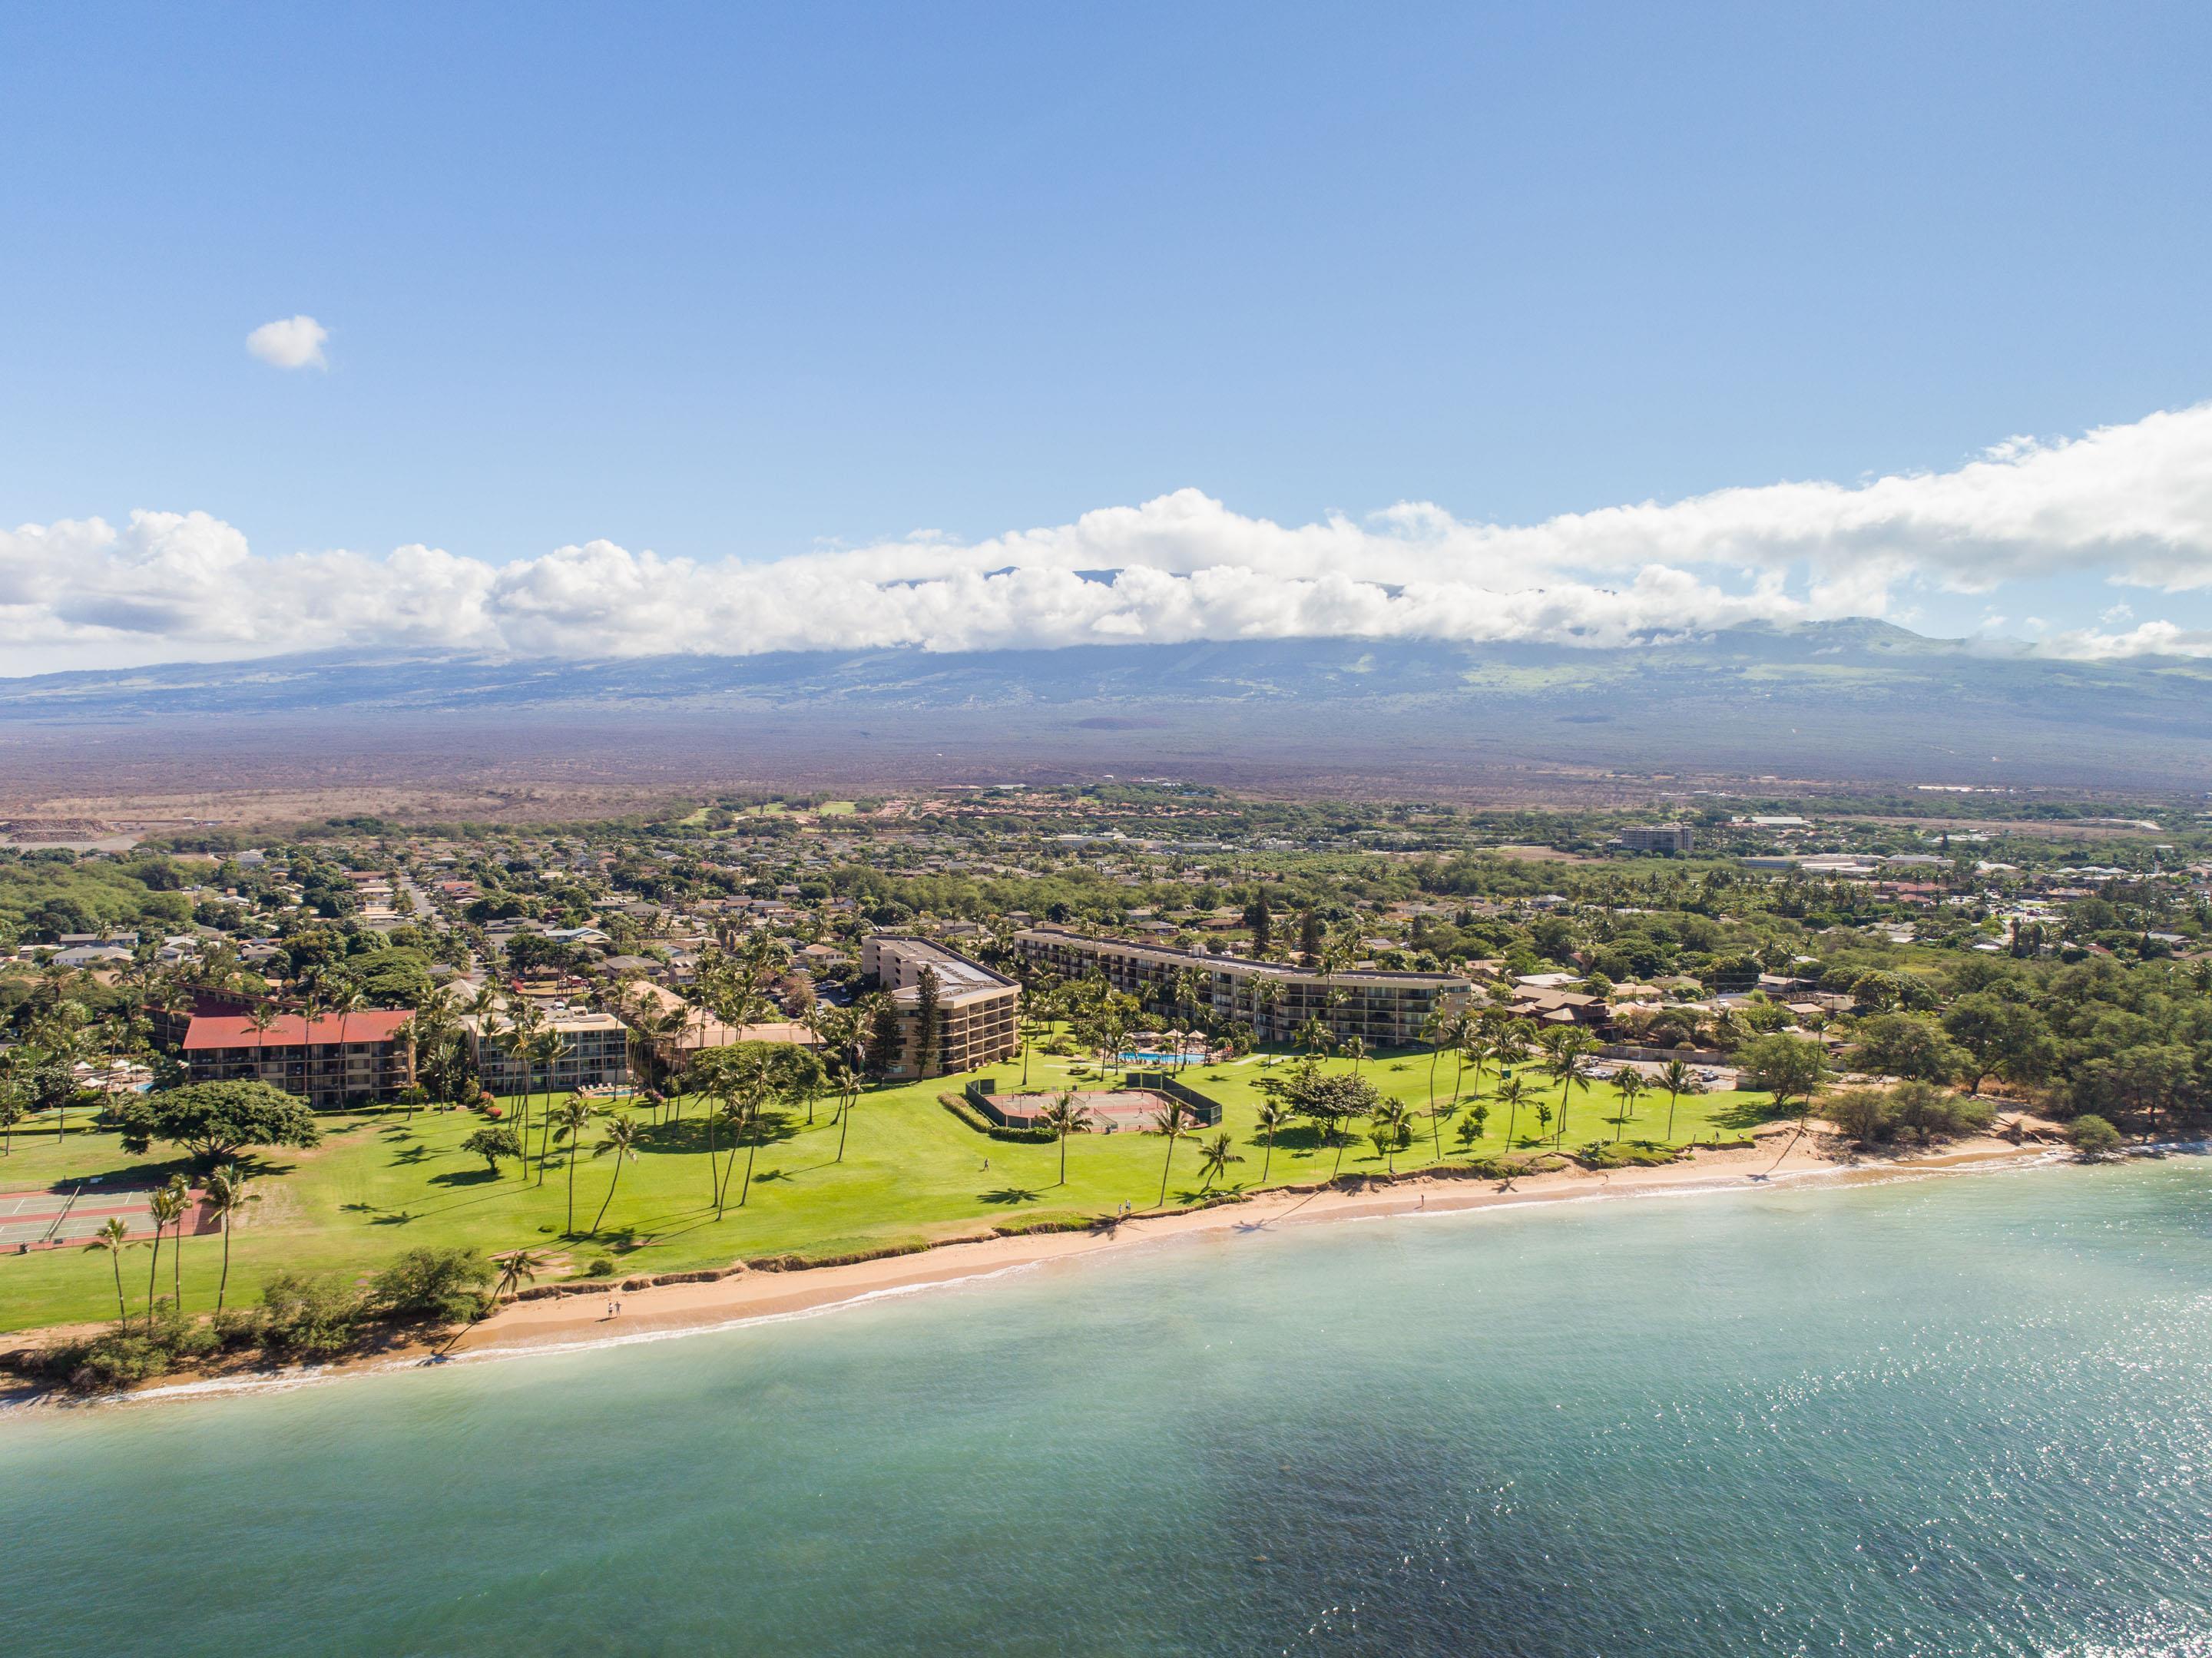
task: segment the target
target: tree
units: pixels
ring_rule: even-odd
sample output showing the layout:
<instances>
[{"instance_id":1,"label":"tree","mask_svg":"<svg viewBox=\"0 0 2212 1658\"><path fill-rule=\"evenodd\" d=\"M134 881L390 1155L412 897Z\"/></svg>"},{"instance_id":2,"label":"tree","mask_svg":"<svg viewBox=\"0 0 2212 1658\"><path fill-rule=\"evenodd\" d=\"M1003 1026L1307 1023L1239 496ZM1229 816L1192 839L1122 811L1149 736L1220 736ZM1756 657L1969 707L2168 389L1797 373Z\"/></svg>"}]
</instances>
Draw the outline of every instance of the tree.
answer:
<instances>
[{"instance_id":1,"label":"tree","mask_svg":"<svg viewBox=\"0 0 2212 1658\"><path fill-rule=\"evenodd\" d=\"M129 1246L127 1224L120 1217L110 1217L84 1246L88 1250L106 1251L111 1260L118 1303L119 1327L127 1330L128 1320L120 1272L121 1254Z\"/></svg>"},{"instance_id":2,"label":"tree","mask_svg":"<svg viewBox=\"0 0 2212 1658\"><path fill-rule=\"evenodd\" d=\"M219 1219L223 1240L223 1255L216 1309L222 1311L225 1303L231 1251L231 1236L236 1218L244 1213L248 1205L259 1201L258 1194L251 1192L251 1181L236 1163L220 1167L211 1175L204 1191L203 1204Z\"/></svg>"},{"instance_id":3,"label":"tree","mask_svg":"<svg viewBox=\"0 0 2212 1658\"><path fill-rule=\"evenodd\" d=\"M502 1157L523 1158L524 1151L520 1137L513 1127L503 1124L486 1124L472 1132L460 1142L459 1150L484 1158L492 1176L496 1177L499 1172L499 1159Z\"/></svg>"},{"instance_id":4,"label":"tree","mask_svg":"<svg viewBox=\"0 0 2212 1658\"><path fill-rule=\"evenodd\" d=\"M1869 1147L1888 1133L1893 1123L1890 1100L1883 1090L1869 1087L1855 1087L1832 1093L1822 1102L1823 1116L1861 1147Z\"/></svg>"},{"instance_id":5,"label":"tree","mask_svg":"<svg viewBox=\"0 0 2212 1658\"><path fill-rule=\"evenodd\" d=\"M2097 1114L2086 1114L2074 1120L2068 1131L2069 1139L2078 1155L2085 1162L2100 1161L2116 1153L2123 1142L2121 1133L2110 1121Z\"/></svg>"},{"instance_id":6,"label":"tree","mask_svg":"<svg viewBox=\"0 0 2212 1658\"><path fill-rule=\"evenodd\" d=\"M624 1161L634 1162L638 1158L635 1145L637 1129L635 1121L625 1116L610 1119L599 1144L593 1151L592 1157L611 1156L614 1159L608 1192L595 1218L592 1232L596 1235L611 1203Z\"/></svg>"},{"instance_id":7,"label":"tree","mask_svg":"<svg viewBox=\"0 0 2212 1658\"><path fill-rule=\"evenodd\" d=\"M935 1074L944 1020L940 983L934 969L925 964L917 974L915 1017L916 1077L925 1078Z\"/></svg>"},{"instance_id":8,"label":"tree","mask_svg":"<svg viewBox=\"0 0 2212 1658\"><path fill-rule=\"evenodd\" d=\"M574 1207L575 1169L582 1134L598 1115L593 1108L579 1095L573 1095L551 1114L555 1139L569 1148L564 1160L566 1174L567 1208L564 1234L574 1236Z\"/></svg>"},{"instance_id":9,"label":"tree","mask_svg":"<svg viewBox=\"0 0 2212 1658\"><path fill-rule=\"evenodd\" d=\"M234 1158L243 1151L276 1146L313 1148L322 1138L310 1110L297 1098L265 1083L245 1079L197 1083L129 1099L111 1108L109 1121L119 1133L125 1151L143 1154L155 1140L182 1146L204 1165Z\"/></svg>"},{"instance_id":10,"label":"tree","mask_svg":"<svg viewBox=\"0 0 2212 1658\"><path fill-rule=\"evenodd\" d=\"M1379 1153L1386 1157L1386 1172L1395 1175L1395 1154L1411 1139L1407 1109L1401 1102L1386 1098L1379 1101L1370 1113L1370 1137Z\"/></svg>"},{"instance_id":11,"label":"tree","mask_svg":"<svg viewBox=\"0 0 2212 1658\"><path fill-rule=\"evenodd\" d=\"M1054 1131L1058 1139L1060 1153L1060 1185L1066 1185L1066 1142L1070 1133L1086 1131L1091 1121L1091 1113L1078 1099L1073 1089L1063 1090L1041 1115L1042 1124Z\"/></svg>"},{"instance_id":12,"label":"tree","mask_svg":"<svg viewBox=\"0 0 2212 1658\"><path fill-rule=\"evenodd\" d=\"M1778 1034L1759 1036L1746 1043L1738 1054L1739 1068L1749 1087L1771 1093L1777 1114L1785 1112L1791 1100L1798 1102L1801 1123L1826 1076L1826 1054L1819 1042Z\"/></svg>"},{"instance_id":13,"label":"tree","mask_svg":"<svg viewBox=\"0 0 2212 1658\"><path fill-rule=\"evenodd\" d=\"M1255 1113L1255 1127L1263 1137L1264 1151L1261 1185L1267 1184L1272 1161L1272 1152L1277 1133L1290 1121L1291 1113L1276 1099L1270 1097L1262 1100Z\"/></svg>"},{"instance_id":14,"label":"tree","mask_svg":"<svg viewBox=\"0 0 2212 1658\"><path fill-rule=\"evenodd\" d=\"M489 1265L465 1248L422 1247L404 1251L371 1278L367 1297L368 1306L387 1316L429 1318L444 1323L466 1319L481 1309L483 1290L495 1276Z\"/></svg>"},{"instance_id":15,"label":"tree","mask_svg":"<svg viewBox=\"0 0 2212 1658\"><path fill-rule=\"evenodd\" d=\"M1499 1084L1495 1097L1508 1106L1509 1118L1505 1136L1506 1149L1510 1151L1514 1142L1514 1133L1518 1109L1527 1093L1527 1084L1518 1076L1508 1076Z\"/></svg>"},{"instance_id":16,"label":"tree","mask_svg":"<svg viewBox=\"0 0 2212 1658\"><path fill-rule=\"evenodd\" d=\"M189 1194L179 1180L173 1180L149 1195L148 1208L155 1226L149 1264L148 1306L149 1321L155 1303L159 1256L163 1232L173 1224L180 1227L176 1248L181 1253L181 1219L190 1205Z\"/></svg>"},{"instance_id":17,"label":"tree","mask_svg":"<svg viewBox=\"0 0 2212 1658\"><path fill-rule=\"evenodd\" d=\"M1328 1073L1310 1062L1297 1066L1284 1086L1284 1096L1292 1111L1314 1121L1325 1135L1335 1139L1337 1151L1331 1178L1340 1171L1344 1142L1349 1137L1342 1132L1344 1123L1353 1118L1369 1115L1380 1101L1379 1092L1370 1081L1346 1073Z\"/></svg>"},{"instance_id":18,"label":"tree","mask_svg":"<svg viewBox=\"0 0 2212 1658\"><path fill-rule=\"evenodd\" d=\"M1669 1109L1667 1129L1667 1140L1671 1145L1674 1128L1676 1108L1680 1098L1684 1093L1695 1094L1700 1090L1696 1072L1685 1061L1675 1060L1666 1063L1660 1072L1658 1083L1669 1096Z\"/></svg>"},{"instance_id":19,"label":"tree","mask_svg":"<svg viewBox=\"0 0 2212 1658\"><path fill-rule=\"evenodd\" d=\"M1922 1079L1907 1079L1889 1091L1892 1116L1899 1127L1914 1132L1923 1147L1935 1138L1971 1133L1986 1125L1990 1116L1989 1106Z\"/></svg>"},{"instance_id":20,"label":"tree","mask_svg":"<svg viewBox=\"0 0 2212 1658\"><path fill-rule=\"evenodd\" d=\"M500 1269L494 1292L495 1299L503 1299L515 1293L522 1284L534 1283L538 1275L550 1268L553 1258L548 1254L527 1248L521 1248L490 1256Z\"/></svg>"},{"instance_id":21,"label":"tree","mask_svg":"<svg viewBox=\"0 0 2212 1658\"><path fill-rule=\"evenodd\" d=\"M1620 1139L1626 1124L1632 1118L1636 1102L1650 1085L1643 1073L1632 1065L1624 1065L1614 1074L1613 1080L1620 1097L1621 1108L1620 1118L1616 1128L1616 1143Z\"/></svg>"},{"instance_id":22,"label":"tree","mask_svg":"<svg viewBox=\"0 0 2212 1658\"><path fill-rule=\"evenodd\" d=\"M876 992L866 1003L866 1037L864 1064L868 1075L879 1081L888 1077L897 1066L901 1056L902 1031L897 1007L889 995Z\"/></svg>"},{"instance_id":23,"label":"tree","mask_svg":"<svg viewBox=\"0 0 2212 1658\"><path fill-rule=\"evenodd\" d=\"M1166 1135L1167 1145L1158 1206L1164 1206L1168 1181L1176 1140L1184 1123L1187 1108L1181 1102L1166 1097L1152 1114L1155 1131Z\"/></svg>"},{"instance_id":24,"label":"tree","mask_svg":"<svg viewBox=\"0 0 2212 1658\"><path fill-rule=\"evenodd\" d=\"M1942 1028L1919 1016L1900 1012L1873 1015L1862 1021L1850 1056L1850 1068L1866 1072L1939 1084L1948 1083L1972 1063L1965 1052L1945 1035Z\"/></svg>"},{"instance_id":25,"label":"tree","mask_svg":"<svg viewBox=\"0 0 2212 1658\"><path fill-rule=\"evenodd\" d=\"M1969 1059L1964 1071L1970 1078L1969 1092L1978 1094L1986 1078L1994 1073L2015 1084L2038 1081L2049 1074L2057 1058L2057 1045L2046 1022L2034 1008L2020 1000L1984 990L1960 996L1943 1016L1943 1029Z\"/></svg>"},{"instance_id":26,"label":"tree","mask_svg":"<svg viewBox=\"0 0 2212 1658\"><path fill-rule=\"evenodd\" d=\"M1216 1177L1224 1175L1228 1165L1243 1160L1234 1150L1231 1136L1224 1131L1202 1144L1200 1159L1203 1174L1202 1189L1209 1188Z\"/></svg>"}]
</instances>

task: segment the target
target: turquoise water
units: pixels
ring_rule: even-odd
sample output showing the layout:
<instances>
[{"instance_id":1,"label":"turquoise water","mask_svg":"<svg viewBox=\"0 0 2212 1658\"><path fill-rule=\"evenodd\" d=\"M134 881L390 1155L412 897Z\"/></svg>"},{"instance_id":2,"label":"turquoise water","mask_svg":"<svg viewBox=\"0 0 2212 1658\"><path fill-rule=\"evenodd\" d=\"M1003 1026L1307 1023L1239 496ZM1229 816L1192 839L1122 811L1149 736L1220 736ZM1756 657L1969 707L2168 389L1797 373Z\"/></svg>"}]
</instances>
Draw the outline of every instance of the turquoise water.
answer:
<instances>
[{"instance_id":1,"label":"turquoise water","mask_svg":"<svg viewBox=\"0 0 2212 1658\"><path fill-rule=\"evenodd\" d=\"M2212 1163L2179 1157L2147 1167L2041 1169L1826 1190L1800 1188L1348 1224L1158 1246L800 1320L671 1341L178 1403L0 1417L0 1651L41 1653L2129 1654L2212 1652Z\"/></svg>"}]
</instances>

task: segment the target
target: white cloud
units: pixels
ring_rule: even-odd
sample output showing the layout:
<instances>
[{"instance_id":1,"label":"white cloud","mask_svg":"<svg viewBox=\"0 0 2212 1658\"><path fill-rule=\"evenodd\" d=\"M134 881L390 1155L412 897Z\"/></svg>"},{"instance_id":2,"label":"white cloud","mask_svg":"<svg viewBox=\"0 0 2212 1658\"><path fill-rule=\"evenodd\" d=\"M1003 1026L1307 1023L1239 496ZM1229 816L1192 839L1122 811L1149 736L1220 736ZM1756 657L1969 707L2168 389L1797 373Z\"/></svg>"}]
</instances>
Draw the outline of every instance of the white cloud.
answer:
<instances>
[{"instance_id":1,"label":"white cloud","mask_svg":"<svg viewBox=\"0 0 2212 1658\"><path fill-rule=\"evenodd\" d=\"M249 354L274 367L294 370L309 367L328 369L322 347L330 334L314 318L303 314L265 323L247 335L246 343Z\"/></svg>"},{"instance_id":2,"label":"white cloud","mask_svg":"<svg viewBox=\"0 0 2212 1658\"><path fill-rule=\"evenodd\" d=\"M1290 526L1237 513L1194 489L969 544L937 532L760 562L669 557L598 541L499 566L422 545L377 557L345 551L257 556L237 529L204 514L136 512L120 527L95 518L0 531L0 645L46 665L270 653L343 645L438 646L581 656L917 646L936 650L1328 635L1609 644L1671 639L1727 625L1865 615L1908 620L1929 589L1989 593L2010 580L2092 573L2123 585L2173 592L2212 586L2212 404L2054 442L2014 439L1948 472L1732 489L1673 503L1644 502L1520 526L1463 522L1432 503L1402 503L1360 521L1340 516ZM2134 612L2116 605L2100 630L2056 631L2040 648L2078 657L2157 651L2212 653L2212 640L2160 621L2111 632Z\"/></svg>"}]
</instances>

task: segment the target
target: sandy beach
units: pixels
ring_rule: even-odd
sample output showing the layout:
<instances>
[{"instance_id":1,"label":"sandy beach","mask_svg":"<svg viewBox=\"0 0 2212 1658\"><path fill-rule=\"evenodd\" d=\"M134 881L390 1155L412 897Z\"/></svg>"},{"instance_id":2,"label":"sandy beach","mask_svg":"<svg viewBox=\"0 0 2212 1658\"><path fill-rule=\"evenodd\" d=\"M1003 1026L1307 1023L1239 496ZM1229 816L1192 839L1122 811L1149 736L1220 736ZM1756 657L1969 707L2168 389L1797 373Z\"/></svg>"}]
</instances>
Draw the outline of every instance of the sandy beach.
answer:
<instances>
[{"instance_id":1,"label":"sandy beach","mask_svg":"<svg viewBox=\"0 0 2212 1658\"><path fill-rule=\"evenodd\" d=\"M1108 1229L951 1242L917 1253L810 1269L739 1272L717 1279L625 1290L611 1280L603 1292L514 1301L465 1332L447 1351L459 1358L567 1347L624 1338L665 1335L811 1312L878 1297L981 1278L1010 1270L1172 1241L1425 1212L1437 1213L1709 1190L1740 1190L1811 1179L1887 1178L1901 1172L1932 1173L2048 1158L2051 1147L1989 1136L1954 1142L1925 1153L1847 1159L1808 1133L1778 1154L1790 1133L1768 1135L1756 1146L1702 1151L1688 1161L1661 1167L1600 1172L1569 1166L1510 1182L1448 1176L1411 1176L1359 1191L1329 1188L1279 1191L1190 1212L1136 1217Z\"/></svg>"}]
</instances>

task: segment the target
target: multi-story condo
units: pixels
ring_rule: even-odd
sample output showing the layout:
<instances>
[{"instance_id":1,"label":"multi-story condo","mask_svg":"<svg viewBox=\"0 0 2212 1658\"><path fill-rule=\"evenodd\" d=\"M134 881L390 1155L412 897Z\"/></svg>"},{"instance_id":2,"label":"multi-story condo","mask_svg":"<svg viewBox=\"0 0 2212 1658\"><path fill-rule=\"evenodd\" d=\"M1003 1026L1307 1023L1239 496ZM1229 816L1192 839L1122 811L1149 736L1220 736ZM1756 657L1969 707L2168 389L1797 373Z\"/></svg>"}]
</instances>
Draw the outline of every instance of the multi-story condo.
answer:
<instances>
[{"instance_id":1,"label":"multi-story condo","mask_svg":"<svg viewBox=\"0 0 2212 1658\"><path fill-rule=\"evenodd\" d=\"M1422 1030L1433 1014L1462 1011L1469 1003L1473 982L1459 975L1353 969L1324 976L1316 970L1077 933L1057 926L1042 926L1017 932L1014 944L1027 961L1067 979L1098 974L1115 989L1172 1011L1183 1004L1182 976L1194 970L1200 979L1196 999L1223 1018L1249 1022L1262 1042L1290 1042L1308 1019L1317 1019L1339 1042L1358 1035L1370 1048L1412 1045L1424 1040Z\"/></svg>"},{"instance_id":2,"label":"multi-story condo","mask_svg":"<svg viewBox=\"0 0 2212 1658\"><path fill-rule=\"evenodd\" d=\"M896 1078L965 1072L1012 1058L1019 1048L1017 1027L1019 987L1014 981L937 943L903 935L872 934L863 942L862 969L890 995L901 1017L901 1056L888 1074ZM934 975L938 987L939 1019L934 1053L924 1065L920 1050L921 983L925 969Z\"/></svg>"},{"instance_id":3,"label":"multi-story condo","mask_svg":"<svg viewBox=\"0 0 2212 1658\"><path fill-rule=\"evenodd\" d=\"M1693 833L1692 826L1682 824L1638 826L1624 829L1618 838L1623 848L1629 851L1659 852L1687 854L1692 850Z\"/></svg>"},{"instance_id":4,"label":"multi-story condo","mask_svg":"<svg viewBox=\"0 0 2212 1658\"><path fill-rule=\"evenodd\" d=\"M626 1088L631 1082L629 1027L611 1012L558 1009L545 1015L541 1029L559 1039L559 1053L549 1063L544 1059L529 1059L517 1051L510 1022L503 1013L490 1017L489 1031L481 1015L465 1015L457 1023L467 1040L484 1088L499 1096L531 1091L573 1092L586 1088Z\"/></svg>"},{"instance_id":5,"label":"multi-story condo","mask_svg":"<svg viewBox=\"0 0 2212 1658\"><path fill-rule=\"evenodd\" d=\"M195 1015L191 1020L180 1047L191 1081L258 1079L305 1098L315 1110L392 1100L415 1080L413 1043L408 1029L410 1014L404 1009L318 1015L311 1023L299 1014L279 1015L264 1030L258 1030L250 1017L240 1015Z\"/></svg>"}]
</instances>

